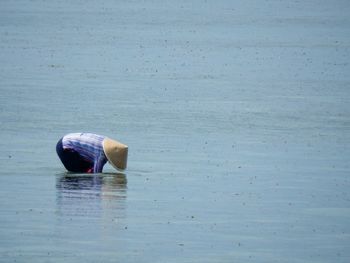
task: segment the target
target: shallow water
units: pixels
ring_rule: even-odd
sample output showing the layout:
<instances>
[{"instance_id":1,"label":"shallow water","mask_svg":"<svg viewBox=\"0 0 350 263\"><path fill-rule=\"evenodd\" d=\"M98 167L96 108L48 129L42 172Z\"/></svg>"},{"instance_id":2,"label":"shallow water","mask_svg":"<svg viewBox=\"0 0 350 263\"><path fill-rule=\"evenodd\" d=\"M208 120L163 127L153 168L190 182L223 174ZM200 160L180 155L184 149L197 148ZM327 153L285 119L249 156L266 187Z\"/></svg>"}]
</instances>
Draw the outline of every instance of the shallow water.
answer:
<instances>
[{"instance_id":1,"label":"shallow water","mask_svg":"<svg viewBox=\"0 0 350 263\"><path fill-rule=\"evenodd\" d=\"M349 135L350 125L350 65L350 32L349 5L347 1L263 1L129 1L125 2L107 1L22 1L0 1L0 91L0 120L1 126L0 159L0 253L3 262L350 262ZM123 173L117 173L107 164L104 175L66 174L55 152L56 141L65 134L78 131L96 132L117 139L129 145L129 168Z\"/></svg>"}]
</instances>

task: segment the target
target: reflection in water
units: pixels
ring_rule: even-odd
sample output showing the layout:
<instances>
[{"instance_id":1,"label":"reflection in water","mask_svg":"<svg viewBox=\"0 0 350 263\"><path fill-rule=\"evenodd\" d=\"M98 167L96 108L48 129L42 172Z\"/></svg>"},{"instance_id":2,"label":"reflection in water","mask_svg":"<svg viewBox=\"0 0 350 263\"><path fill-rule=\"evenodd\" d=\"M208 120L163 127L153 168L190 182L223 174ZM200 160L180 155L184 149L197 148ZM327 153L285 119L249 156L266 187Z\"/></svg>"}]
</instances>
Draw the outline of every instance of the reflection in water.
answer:
<instances>
[{"instance_id":1,"label":"reflection in water","mask_svg":"<svg viewBox=\"0 0 350 263\"><path fill-rule=\"evenodd\" d=\"M57 197L56 201L57 205L57 212L61 220L72 220L72 218L80 217L103 218L107 216L109 218L123 218L125 215L125 203L127 188L127 180L125 174L119 173L89 174L81 174L65 173L57 176L56 185L57 193Z\"/></svg>"}]
</instances>

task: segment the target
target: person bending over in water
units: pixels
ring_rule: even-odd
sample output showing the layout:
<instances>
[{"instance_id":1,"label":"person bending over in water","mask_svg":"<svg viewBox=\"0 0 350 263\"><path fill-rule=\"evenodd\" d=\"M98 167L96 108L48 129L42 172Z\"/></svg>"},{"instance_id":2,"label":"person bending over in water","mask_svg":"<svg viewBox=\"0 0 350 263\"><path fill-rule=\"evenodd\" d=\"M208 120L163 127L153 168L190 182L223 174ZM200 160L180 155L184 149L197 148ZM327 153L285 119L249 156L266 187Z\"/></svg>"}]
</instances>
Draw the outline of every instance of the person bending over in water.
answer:
<instances>
[{"instance_id":1,"label":"person bending over in water","mask_svg":"<svg viewBox=\"0 0 350 263\"><path fill-rule=\"evenodd\" d=\"M56 146L56 151L61 161L67 170L71 172L86 173L98 173L102 172L103 168L107 161L115 168L122 170L126 168L127 164L128 146L104 136L90 133L71 133L62 137L58 142Z\"/></svg>"}]
</instances>

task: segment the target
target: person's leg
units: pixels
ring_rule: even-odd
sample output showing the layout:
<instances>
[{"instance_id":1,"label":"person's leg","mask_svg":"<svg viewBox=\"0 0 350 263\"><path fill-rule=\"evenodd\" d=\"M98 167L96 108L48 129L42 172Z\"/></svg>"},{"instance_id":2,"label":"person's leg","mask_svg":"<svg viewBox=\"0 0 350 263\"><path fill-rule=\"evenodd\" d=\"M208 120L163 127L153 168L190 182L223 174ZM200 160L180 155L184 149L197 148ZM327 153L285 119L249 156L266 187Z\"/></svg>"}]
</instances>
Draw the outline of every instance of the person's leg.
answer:
<instances>
[{"instance_id":1,"label":"person's leg","mask_svg":"<svg viewBox=\"0 0 350 263\"><path fill-rule=\"evenodd\" d=\"M56 147L56 151L60 159L64 166L68 171L75 172L80 172L84 173L86 172L94 166L90 163L84 160L77 152L63 149L62 140L61 138L57 143Z\"/></svg>"}]
</instances>

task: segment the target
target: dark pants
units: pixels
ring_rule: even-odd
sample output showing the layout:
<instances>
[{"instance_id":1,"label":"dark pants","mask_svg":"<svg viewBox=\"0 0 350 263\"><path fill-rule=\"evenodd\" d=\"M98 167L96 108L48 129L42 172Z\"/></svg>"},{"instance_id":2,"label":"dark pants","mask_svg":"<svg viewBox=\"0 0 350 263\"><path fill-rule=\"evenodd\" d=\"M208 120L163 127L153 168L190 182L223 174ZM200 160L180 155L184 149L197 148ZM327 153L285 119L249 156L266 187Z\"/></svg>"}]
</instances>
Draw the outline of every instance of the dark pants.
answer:
<instances>
[{"instance_id":1,"label":"dark pants","mask_svg":"<svg viewBox=\"0 0 350 263\"><path fill-rule=\"evenodd\" d=\"M56 147L56 151L61 161L67 170L73 172L78 172L85 173L89 171L93 166L94 165L89 162L88 162L81 157L78 152L72 150L64 149L63 150L62 139L60 139L57 144Z\"/></svg>"}]
</instances>

